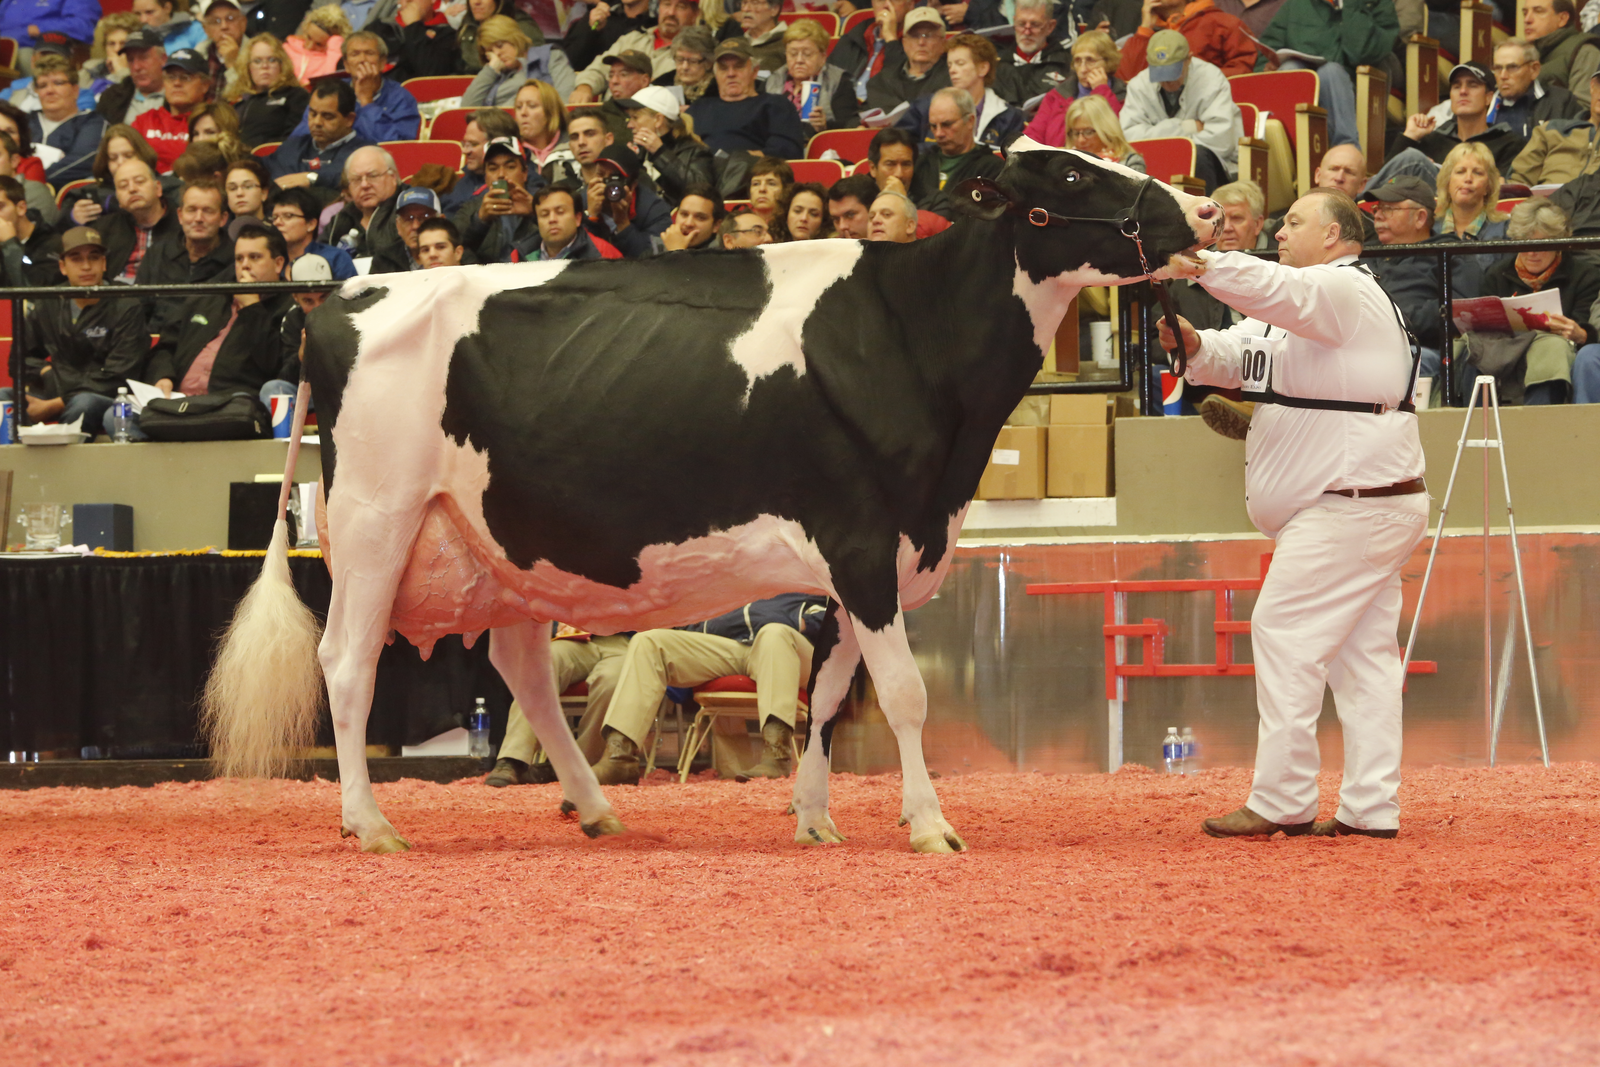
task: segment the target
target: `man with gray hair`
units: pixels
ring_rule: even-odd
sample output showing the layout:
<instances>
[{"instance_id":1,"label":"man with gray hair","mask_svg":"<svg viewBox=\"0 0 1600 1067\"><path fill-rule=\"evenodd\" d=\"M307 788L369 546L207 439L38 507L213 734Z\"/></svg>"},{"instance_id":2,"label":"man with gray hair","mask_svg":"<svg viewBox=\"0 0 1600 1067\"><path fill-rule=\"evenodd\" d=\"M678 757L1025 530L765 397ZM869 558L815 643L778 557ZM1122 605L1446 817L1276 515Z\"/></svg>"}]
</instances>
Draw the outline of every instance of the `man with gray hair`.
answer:
<instances>
[{"instance_id":1,"label":"man with gray hair","mask_svg":"<svg viewBox=\"0 0 1600 1067\"><path fill-rule=\"evenodd\" d=\"M934 93L929 109L929 135L934 143L923 149L916 162L908 194L917 207L934 212L953 221L955 213L953 190L963 181L978 177L995 178L1003 168L1003 161L989 147L976 142L976 106L970 94L961 89L946 88Z\"/></svg>"},{"instance_id":2,"label":"man with gray hair","mask_svg":"<svg viewBox=\"0 0 1600 1067\"><path fill-rule=\"evenodd\" d=\"M1055 38L1058 23L1053 0L1016 0L1012 16L1013 32L1012 49L1001 52L994 88L1001 97L1017 106L1068 81L1073 75L1072 59L1067 46ZM974 27L973 10L968 9L967 26Z\"/></svg>"},{"instance_id":3,"label":"man with gray hair","mask_svg":"<svg viewBox=\"0 0 1600 1067\"><path fill-rule=\"evenodd\" d=\"M329 244L344 249L354 259L378 256L381 252L403 259L406 255L400 235L395 225L396 202L402 189L396 164L392 156L380 146L368 145L349 154L345 168L346 204L328 224L324 240Z\"/></svg>"},{"instance_id":4,"label":"man with gray hair","mask_svg":"<svg viewBox=\"0 0 1600 1067\"><path fill-rule=\"evenodd\" d=\"M908 243L915 240L917 225L917 207L908 197L899 192L880 192L869 209L869 240Z\"/></svg>"},{"instance_id":5,"label":"man with gray hair","mask_svg":"<svg viewBox=\"0 0 1600 1067\"><path fill-rule=\"evenodd\" d=\"M1542 69L1538 46L1522 38L1508 38L1494 48L1492 70L1499 86L1490 104L1487 120L1489 124L1505 122L1524 143L1537 126L1549 120L1582 119L1586 113L1585 102L1574 95L1584 93L1588 86L1574 87L1575 93L1555 84L1545 85L1538 80Z\"/></svg>"},{"instance_id":6,"label":"man with gray hair","mask_svg":"<svg viewBox=\"0 0 1600 1067\"><path fill-rule=\"evenodd\" d=\"M1279 263L1236 252L1173 258L1171 266L1249 317L1226 331L1198 331L1180 317L1190 382L1240 389L1258 405L1246 444L1246 503L1251 520L1277 544L1251 619L1260 725L1253 788L1245 806L1202 824L1211 837L1345 835L1391 838L1398 834L1403 670L1396 636L1401 606L1401 572L1425 532L1429 508L1417 419L1409 400L1417 367L1400 313L1375 277L1358 263L1362 233L1357 206L1342 192L1317 189L1293 203L1278 234ZM1329 686L1344 731L1345 761L1338 808L1333 818L1319 822L1317 720ZM1159 336L1170 351L1176 340L1163 322Z\"/></svg>"}]
</instances>

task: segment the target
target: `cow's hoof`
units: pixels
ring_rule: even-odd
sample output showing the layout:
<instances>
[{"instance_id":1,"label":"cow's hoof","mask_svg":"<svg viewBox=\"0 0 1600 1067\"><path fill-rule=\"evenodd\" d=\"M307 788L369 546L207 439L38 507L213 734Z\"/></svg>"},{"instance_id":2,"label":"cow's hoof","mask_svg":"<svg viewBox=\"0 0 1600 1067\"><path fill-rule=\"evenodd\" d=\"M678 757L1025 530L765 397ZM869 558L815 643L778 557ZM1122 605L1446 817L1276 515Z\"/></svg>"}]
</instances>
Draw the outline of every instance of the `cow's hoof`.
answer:
<instances>
[{"instance_id":1,"label":"cow's hoof","mask_svg":"<svg viewBox=\"0 0 1600 1067\"><path fill-rule=\"evenodd\" d=\"M571 800L563 799L558 808L558 814L564 816L568 816L576 813L577 807Z\"/></svg>"},{"instance_id":2,"label":"cow's hoof","mask_svg":"<svg viewBox=\"0 0 1600 1067\"><path fill-rule=\"evenodd\" d=\"M798 830L795 839L796 843L806 845L822 845L844 843L847 839L839 832L829 816L825 815L818 819L811 820L808 824L802 824Z\"/></svg>"},{"instance_id":3,"label":"cow's hoof","mask_svg":"<svg viewBox=\"0 0 1600 1067\"><path fill-rule=\"evenodd\" d=\"M580 823L582 831L590 838L597 838L604 835L614 835L626 833L628 828L613 813L607 813L592 823Z\"/></svg>"},{"instance_id":4,"label":"cow's hoof","mask_svg":"<svg viewBox=\"0 0 1600 1067\"><path fill-rule=\"evenodd\" d=\"M364 842L361 849L365 852L375 854L389 854L405 851L411 848L409 842L397 835L390 834L378 837L370 842Z\"/></svg>"},{"instance_id":5,"label":"cow's hoof","mask_svg":"<svg viewBox=\"0 0 1600 1067\"><path fill-rule=\"evenodd\" d=\"M965 842L952 828L947 827L933 829L926 833L911 836L911 846L917 853L942 854L949 854L968 850Z\"/></svg>"}]
</instances>

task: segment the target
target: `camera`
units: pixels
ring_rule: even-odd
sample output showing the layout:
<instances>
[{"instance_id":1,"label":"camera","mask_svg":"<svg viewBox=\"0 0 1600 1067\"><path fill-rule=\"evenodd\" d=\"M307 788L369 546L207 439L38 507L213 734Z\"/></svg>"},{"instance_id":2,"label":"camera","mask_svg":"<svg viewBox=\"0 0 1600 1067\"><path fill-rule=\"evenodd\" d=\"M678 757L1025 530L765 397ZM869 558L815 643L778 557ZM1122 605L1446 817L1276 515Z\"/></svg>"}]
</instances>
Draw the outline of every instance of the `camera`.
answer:
<instances>
[{"instance_id":1,"label":"camera","mask_svg":"<svg viewBox=\"0 0 1600 1067\"><path fill-rule=\"evenodd\" d=\"M614 174L607 174L604 179L604 187L603 194L606 200L613 204L623 202L630 196L629 186L626 179L620 175Z\"/></svg>"}]
</instances>

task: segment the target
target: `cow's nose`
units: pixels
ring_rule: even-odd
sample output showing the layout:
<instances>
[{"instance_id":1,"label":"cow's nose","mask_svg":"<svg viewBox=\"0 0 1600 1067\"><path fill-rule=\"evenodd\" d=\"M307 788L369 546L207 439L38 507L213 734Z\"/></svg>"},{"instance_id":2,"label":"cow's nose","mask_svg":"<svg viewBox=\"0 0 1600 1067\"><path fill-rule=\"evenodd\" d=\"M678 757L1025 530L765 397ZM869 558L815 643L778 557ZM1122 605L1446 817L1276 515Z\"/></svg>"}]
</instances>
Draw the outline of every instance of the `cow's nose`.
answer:
<instances>
[{"instance_id":1,"label":"cow's nose","mask_svg":"<svg viewBox=\"0 0 1600 1067\"><path fill-rule=\"evenodd\" d=\"M1213 201L1208 201L1197 210L1197 217L1202 220L1210 221L1218 217L1221 213L1218 205Z\"/></svg>"}]
</instances>

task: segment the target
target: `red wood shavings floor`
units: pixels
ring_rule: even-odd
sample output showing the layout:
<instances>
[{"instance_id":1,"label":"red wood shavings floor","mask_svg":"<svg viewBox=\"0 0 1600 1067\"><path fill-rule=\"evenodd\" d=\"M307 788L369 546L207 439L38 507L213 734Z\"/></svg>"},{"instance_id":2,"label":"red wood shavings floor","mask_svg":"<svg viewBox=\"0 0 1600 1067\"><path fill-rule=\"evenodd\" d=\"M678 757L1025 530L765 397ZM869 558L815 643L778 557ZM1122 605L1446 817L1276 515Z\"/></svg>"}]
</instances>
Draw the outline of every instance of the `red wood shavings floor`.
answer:
<instances>
[{"instance_id":1,"label":"red wood shavings floor","mask_svg":"<svg viewBox=\"0 0 1600 1067\"><path fill-rule=\"evenodd\" d=\"M1242 801L1249 773L1233 769L1176 781L1135 769L1112 776L973 775L939 780L945 812L973 849L962 857L921 857L907 851L896 778L835 778L834 815L849 844L820 850L792 845L786 783L698 782L611 792L636 838L591 842L556 814L557 788L403 783L376 787L381 805L417 848L397 857L367 857L339 838L336 784L212 782L150 789L44 790L0 795L0 1063L75 1064L916 1064L1535 1065L1600 1063L1599 766L1572 763L1552 769L1408 771L1401 839L1211 841L1197 823Z\"/></svg>"}]
</instances>

